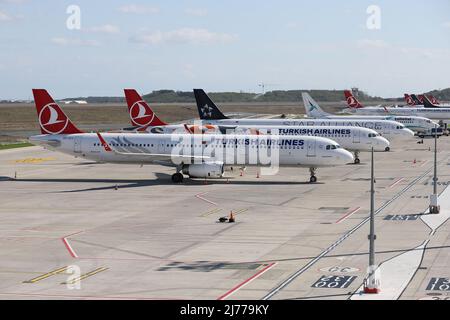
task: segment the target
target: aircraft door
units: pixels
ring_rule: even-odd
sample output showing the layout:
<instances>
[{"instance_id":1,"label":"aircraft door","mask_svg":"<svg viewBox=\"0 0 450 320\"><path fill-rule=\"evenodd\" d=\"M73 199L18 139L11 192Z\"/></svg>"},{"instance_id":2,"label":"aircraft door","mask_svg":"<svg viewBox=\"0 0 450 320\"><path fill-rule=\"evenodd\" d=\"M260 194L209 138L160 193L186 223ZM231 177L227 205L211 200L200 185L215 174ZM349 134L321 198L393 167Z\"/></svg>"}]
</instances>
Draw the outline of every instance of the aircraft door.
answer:
<instances>
[{"instance_id":1,"label":"aircraft door","mask_svg":"<svg viewBox=\"0 0 450 320\"><path fill-rule=\"evenodd\" d=\"M82 138L80 137L76 137L74 140L74 152L76 153L80 153L83 151L81 150Z\"/></svg>"},{"instance_id":2,"label":"aircraft door","mask_svg":"<svg viewBox=\"0 0 450 320\"><path fill-rule=\"evenodd\" d=\"M357 130L352 130L353 134L353 143L360 143L360 140L361 136L360 138L361 131Z\"/></svg>"},{"instance_id":3,"label":"aircraft door","mask_svg":"<svg viewBox=\"0 0 450 320\"><path fill-rule=\"evenodd\" d=\"M308 140L307 145L307 156L310 157L315 157L316 155L316 141L314 140Z\"/></svg>"}]
</instances>

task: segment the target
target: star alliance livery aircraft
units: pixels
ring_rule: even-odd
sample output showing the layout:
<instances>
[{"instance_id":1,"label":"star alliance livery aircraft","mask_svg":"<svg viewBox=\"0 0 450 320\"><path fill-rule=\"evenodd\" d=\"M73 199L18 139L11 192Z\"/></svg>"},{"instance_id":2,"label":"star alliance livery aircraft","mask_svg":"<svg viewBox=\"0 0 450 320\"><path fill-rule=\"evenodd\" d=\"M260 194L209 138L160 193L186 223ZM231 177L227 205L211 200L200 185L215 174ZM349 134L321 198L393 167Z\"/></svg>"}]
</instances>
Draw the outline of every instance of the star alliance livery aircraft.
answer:
<instances>
[{"instance_id":1,"label":"star alliance livery aircraft","mask_svg":"<svg viewBox=\"0 0 450 320\"><path fill-rule=\"evenodd\" d=\"M276 171L280 166L293 167L306 167L310 169L312 183L317 181L315 174L316 168L344 165L354 161L354 156L334 141L326 138L307 136L229 135L175 134L109 133L84 133L74 125L45 90L41 89L34 89L33 93L42 134L28 138L32 143L45 146L56 151L83 158L100 162L139 164L160 164L174 167L177 171L172 176L172 181L176 183L182 182L185 174L192 178L223 178L225 166L247 166L268 167ZM137 111L138 118L144 118L144 113Z\"/></svg>"},{"instance_id":2,"label":"star alliance livery aircraft","mask_svg":"<svg viewBox=\"0 0 450 320\"><path fill-rule=\"evenodd\" d=\"M253 126L259 127L264 126L322 126L326 127L341 126L365 128L374 130L390 141L410 139L414 137L414 133L399 122L386 120L370 119L363 119L357 118L353 119L339 118L335 119L331 118L315 119L308 118L300 119L248 119L244 118L236 119L231 119L224 115L202 89L194 89L194 92L200 117L205 123L215 125L226 126L230 125Z\"/></svg>"}]
</instances>

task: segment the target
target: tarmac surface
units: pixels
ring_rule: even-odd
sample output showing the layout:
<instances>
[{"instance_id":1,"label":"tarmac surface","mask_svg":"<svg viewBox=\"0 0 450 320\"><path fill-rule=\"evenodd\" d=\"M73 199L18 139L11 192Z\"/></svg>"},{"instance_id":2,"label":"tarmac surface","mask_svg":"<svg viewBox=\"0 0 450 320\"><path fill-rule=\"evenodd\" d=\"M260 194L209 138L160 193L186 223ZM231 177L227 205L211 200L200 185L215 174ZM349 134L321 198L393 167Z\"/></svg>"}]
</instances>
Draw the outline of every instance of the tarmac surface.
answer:
<instances>
[{"instance_id":1,"label":"tarmac surface","mask_svg":"<svg viewBox=\"0 0 450 320\"><path fill-rule=\"evenodd\" d=\"M256 168L248 168L242 177L236 171L224 180L186 180L182 185L174 185L170 180L173 169L156 165L147 166L98 164L36 147L0 151L0 299L319 299L450 299L450 224L447 216L450 211L449 172L450 138L442 137L439 141L439 189L442 211L440 218L425 216L432 190L433 139L418 145L415 140L400 146L394 144L392 152L376 153L376 262L381 265L381 295L369 296L360 293L368 264L368 252L370 169L370 153L361 153L362 164L317 170L318 184L309 184L309 170L301 168L282 168L278 175L256 177ZM220 217L228 216L232 210L236 218L236 223L217 223Z\"/></svg>"}]
</instances>

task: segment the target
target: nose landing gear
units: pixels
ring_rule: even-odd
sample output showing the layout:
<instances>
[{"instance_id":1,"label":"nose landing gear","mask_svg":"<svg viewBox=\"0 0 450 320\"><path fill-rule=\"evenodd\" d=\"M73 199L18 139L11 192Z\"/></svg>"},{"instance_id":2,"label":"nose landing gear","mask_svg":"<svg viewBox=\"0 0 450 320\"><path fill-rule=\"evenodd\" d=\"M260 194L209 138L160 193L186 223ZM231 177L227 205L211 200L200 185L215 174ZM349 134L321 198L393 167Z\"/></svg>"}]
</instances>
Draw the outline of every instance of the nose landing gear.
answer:
<instances>
[{"instance_id":1,"label":"nose landing gear","mask_svg":"<svg viewBox=\"0 0 450 320\"><path fill-rule=\"evenodd\" d=\"M360 162L359 156L359 152L357 151L354 152L355 157L354 164L360 164L361 160Z\"/></svg>"},{"instance_id":2,"label":"nose landing gear","mask_svg":"<svg viewBox=\"0 0 450 320\"><path fill-rule=\"evenodd\" d=\"M310 183L316 183L317 181L317 177L315 176L316 168L310 168Z\"/></svg>"}]
</instances>

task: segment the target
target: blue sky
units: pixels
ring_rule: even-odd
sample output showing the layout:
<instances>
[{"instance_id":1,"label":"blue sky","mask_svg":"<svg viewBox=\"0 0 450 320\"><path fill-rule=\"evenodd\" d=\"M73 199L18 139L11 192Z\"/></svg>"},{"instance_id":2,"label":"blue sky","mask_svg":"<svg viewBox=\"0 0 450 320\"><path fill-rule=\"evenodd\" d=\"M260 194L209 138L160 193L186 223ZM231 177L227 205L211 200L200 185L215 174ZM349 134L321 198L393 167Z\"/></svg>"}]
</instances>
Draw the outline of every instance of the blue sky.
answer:
<instances>
[{"instance_id":1,"label":"blue sky","mask_svg":"<svg viewBox=\"0 0 450 320\"><path fill-rule=\"evenodd\" d=\"M369 93L386 97L401 96L405 91L420 92L438 88L450 87L450 0L330 1L236 1L166 1L0 0L0 99L29 98L33 87L46 88L57 98L77 96L123 95L123 87L132 87L144 93L159 89L190 90L195 87L203 88L208 91L259 91L258 82L273 84L267 89L342 89L356 86ZM65 12L69 5L78 5L81 11L81 30L69 30L65 24L70 15ZM369 30L365 24L369 16L366 11L369 5L377 5L381 10L381 29Z\"/></svg>"}]
</instances>

